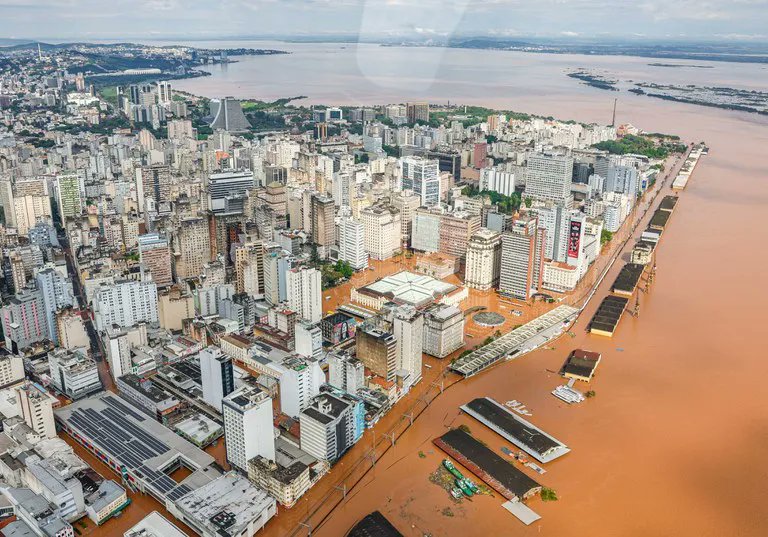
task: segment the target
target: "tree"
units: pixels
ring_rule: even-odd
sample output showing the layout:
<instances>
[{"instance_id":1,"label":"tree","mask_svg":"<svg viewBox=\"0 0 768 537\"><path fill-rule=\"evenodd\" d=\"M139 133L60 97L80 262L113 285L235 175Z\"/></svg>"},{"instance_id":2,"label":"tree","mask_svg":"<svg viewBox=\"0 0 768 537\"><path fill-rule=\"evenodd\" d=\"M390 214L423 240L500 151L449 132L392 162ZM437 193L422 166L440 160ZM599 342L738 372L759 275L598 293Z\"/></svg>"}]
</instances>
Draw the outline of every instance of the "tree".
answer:
<instances>
[{"instance_id":1,"label":"tree","mask_svg":"<svg viewBox=\"0 0 768 537\"><path fill-rule=\"evenodd\" d=\"M525 204L527 208L529 208L531 207L533 202L532 198L528 197L526 197L524 201Z\"/></svg>"},{"instance_id":2,"label":"tree","mask_svg":"<svg viewBox=\"0 0 768 537\"><path fill-rule=\"evenodd\" d=\"M347 279L351 278L354 273L354 269L351 266L347 261L340 260L334 265L334 270L339 273L345 278Z\"/></svg>"},{"instance_id":3,"label":"tree","mask_svg":"<svg viewBox=\"0 0 768 537\"><path fill-rule=\"evenodd\" d=\"M608 231L607 229L603 229L601 233L601 246L606 244L611 241L613 236L613 232Z\"/></svg>"}]
</instances>

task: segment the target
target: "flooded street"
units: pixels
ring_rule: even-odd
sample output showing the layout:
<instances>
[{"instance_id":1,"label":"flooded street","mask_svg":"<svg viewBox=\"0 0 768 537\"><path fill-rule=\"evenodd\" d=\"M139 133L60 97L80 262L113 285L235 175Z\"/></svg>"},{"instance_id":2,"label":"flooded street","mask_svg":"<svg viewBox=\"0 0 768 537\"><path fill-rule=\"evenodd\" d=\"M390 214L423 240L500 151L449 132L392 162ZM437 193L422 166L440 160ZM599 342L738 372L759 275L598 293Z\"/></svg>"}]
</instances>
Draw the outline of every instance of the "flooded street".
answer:
<instances>
[{"instance_id":1,"label":"flooded street","mask_svg":"<svg viewBox=\"0 0 768 537\"><path fill-rule=\"evenodd\" d=\"M311 102L356 105L423 99L481 105L586 122L609 123L614 96L619 98L617 121L652 132L677 134L689 142L705 141L711 150L700 162L680 200L657 250L658 273L649 293L642 293L639 319L625 314L613 339L586 334L586 326L612 279L611 274L572 330L576 337L565 336L537 351L457 383L454 375L445 379L444 390L428 407L418 401L424 392L438 393L439 363L424 371L424 380L344 457L293 510L281 510L261 536L308 535L308 528L297 526L320 497L332 498L339 507L316 518L323 524L311 528L313 537L338 537L369 512L378 509L406 536L578 535L601 536L763 537L768 534L765 462L768 458L768 409L764 397L768 365L764 348L768 289L762 282L768 262L768 227L764 223L768 208L768 118L588 88L564 76L564 69L600 67L625 77L649 78L648 59L520 54L480 51L421 51L371 48L362 61L358 51L337 51L326 64L315 64L314 45L294 45L295 54L234 64L207 78L179 81L176 87L211 97L229 95L258 99L307 93ZM501 497L479 496L456 504L445 491L427 479L445 457L431 442L450 428L465 425L494 451L514 447L458 409L459 405L480 396L522 401L534 415L529 420L570 447L571 453L547 465L544 476L525 471L558 494L558 502L530 501L530 507L544 517L527 528L502 508ZM590 388L596 397L571 407L549 394L563 379L554 374L575 347L602 353L602 361ZM695 74L712 78L696 82L744 87L768 87L768 71L764 67L722 64ZM507 317L503 332L531 317L513 318L500 302L474 292L462 306L489 305ZM352 285L359 286L409 265L405 261L383 263L354 277ZM402 432L408 411L416 404L422 413L385 453L382 435L396 426ZM474 346L496 330L467 323L468 346ZM331 310L348 295L348 286L325 293L324 310ZM374 77L361 68L348 69L351 62L396 71L388 78ZM440 66L419 78L413 71L421 60L433 58ZM344 491L334 487L347 473L359 484ZM403 78L392 65L407 62L410 54L414 59ZM364 463L376 443L376 466ZM270 76L259 77L253 66L264 65ZM296 79L306 80L311 87L296 86Z\"/></svg>"}]
</instances>

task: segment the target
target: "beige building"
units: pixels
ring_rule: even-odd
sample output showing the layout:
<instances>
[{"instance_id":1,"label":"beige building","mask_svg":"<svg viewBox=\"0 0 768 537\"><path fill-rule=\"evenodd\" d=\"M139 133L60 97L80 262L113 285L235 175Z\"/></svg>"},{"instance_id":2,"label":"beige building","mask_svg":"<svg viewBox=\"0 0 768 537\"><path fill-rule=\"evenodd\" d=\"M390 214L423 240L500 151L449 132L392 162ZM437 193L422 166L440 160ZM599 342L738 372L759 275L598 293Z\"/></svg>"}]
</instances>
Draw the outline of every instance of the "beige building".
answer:
<instances>
[{"instance_id":1,"label":"beige building","mask_svg":"<svg viewBox=\"0 0 768 537\"><path fill-rule=\"evenodd\" d=\"M418 209L421 204L421 198L408 189L404 191L393 193L391 197L391 202L392 206L399 210L401 218L402 240L403 244L408 244L410 240L412 229L413 213Z\"/></svg>"},{"instance_id":2,"label":"beige building","mask_svg":"<svg viewBox=\"0 0 768 537\"><path fill-rule=\"evenodd\" d=\"M17 355L7 354L0 357L0 389L12 386L24 380L25 377L23 359Z\"/></svg>"},{"instance_id":3,"label":"beige building","mask_svg":"<svg viewBox=\"0 0 768 537\"><path fill-rule=\"evenodd\" d=\"M465 269L465 286L481 290L488 290L498 285L500 267L501 245L501 237L499 233L482 227L474 233L469 242L467 247Z\"/></svg>"},{"instance_id":4,"label":"beige building","mask_svg":"<svg viewBox=\"0 0 768 537\"><path fill-rule=\"evenodd\" d=\"M401 245L402 229L400 212L396 208L386 205L375 205L362 210L360 214L364 227L365 249L373 260L384 260L393 256L395 252L399 250Z\"/></svg>"},{"instance_id":5,"label":"beige building","mask_svg":"<svg viewBox=\"0 0 768 537\"><path fill-rule=\"evenodd\" d=\"M311 229L312 235L312 242L316 244L319 248L325 249L335 244L336 240L335 224L334 220L335 214L335 205L333 199L325 196L313 195L311 199L311 207L312 225Z\"/></svg>"},{"instance_id":6,"label":"beige building","mask_svg":"<svg viewBox=\"0 0 768 537\"><path fill-rule=\"evenodd\" d=\"M60 346L67 349L73 349L81 347L88 347L90 343L85 328L82 317L79 312L72 310L64 310L56 315L56 328Z\"/></svg>"},{"instance_id":7,"label":"beige building","mask_svg":"<svg viewBox=\"0 0 768 537\"><path fill-rule=\"evenodd\" d=\"M456 212L443 215L440 221L440 252L444 254L454 256L460 259L464 259L466 254L469 241L473 234L480 229L481 223L480 216L464 212Z\"/></svg>"},{"instance_id":8,"label":"beige building","mask_svg":"<svg viewBox=\"0 0 768 537\"><path fill-rule=\"evenodd\" d=\"M174 252L176 276L179 281L190 278L198 277L203 272L203 266L211 261L210 232L207 219L203 218L182 219L174 238Z\"/></svg>"},{"instance_id":9,"label":"beige building","mask_svg":"<svg viewBox=\"0 0 768 537\"><path fill-rule=\"evenodd\" d=\"M264 290L264 253L262 241L249 242L235 250L235 270L236 278L235 287L237 293L246 293L250 296L255 296L263 294Z\"/></svg>"},{"instance_id":10,"label":"beige building","mask_svg":"<svg viewBox=\"0 0 768 537\"><path fill-rule=\"evenodd\" d=\"M58 400L47 392L43 387L35 383L27 382L16 388L17 402L19 413L29 427L37 433L46 438L53 438L57 436L56 432L53 409L55 405L58 406Z\"/></svg>"},{"instance_id":11,"label":"beige building","mask_svg":"<svg viewBox=\"0 0 768 537\"><path fill-rule=\"evenodd\" d=\"M177 287L171 289L158 295L158 317L161 328L169 330L181 330L183 327L183 320L194 317L195 315L194 300L192 295L184 293Z\"/></svg>"}]
</instances>

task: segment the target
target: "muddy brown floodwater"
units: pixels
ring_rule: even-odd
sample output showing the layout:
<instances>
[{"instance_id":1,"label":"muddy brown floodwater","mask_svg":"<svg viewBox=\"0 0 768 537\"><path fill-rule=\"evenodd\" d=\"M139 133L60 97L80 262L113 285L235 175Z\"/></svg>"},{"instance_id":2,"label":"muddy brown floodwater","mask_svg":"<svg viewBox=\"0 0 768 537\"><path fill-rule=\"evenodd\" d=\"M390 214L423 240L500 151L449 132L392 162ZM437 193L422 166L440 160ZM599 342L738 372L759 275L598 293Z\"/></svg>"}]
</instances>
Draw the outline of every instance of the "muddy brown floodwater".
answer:
<instances>
[{"instance_id":1,"label":"muddy brown floodwater","mask_svg":"<svg viewBox=\"0 0 768 537\"><path fill-rule=\"evenodd\" d=\"M768 141L768 120L754 116L641 100L627 120L648 130L678 133L689 141L705 140L712 150L699 164L675 211L657 253L658 273L649 293L642 293L640 318L624 317L613 339L588 335L584 329L606 286L574 326L575 338L565 336L553 343L554 350L540 350L449 387L417 420L312 536L343 536L356 521L377 508L405 535L455 535L728 536L768 536L768 511L764 507L768 453L768 412L764 386L768 368L765 340L767 290L763 282L768 264L768 227L762 224L768 211L768 167L764 156ZM571 447L572 452L547 466L547 474L533 477L557 491L559 501L545 503L536 498L530 504L543 518L526 528L501 507L502 498L482 496L456 505L443 490L427 481L444 456L430 441L450 428L465 424L494 450L511 446L476 421L459 413L458 406L477 396L522 400L533 412L532 421ZM569 407L548 393L562 380L553 373L574 347L600 351L604 358L590 387L597 395L583 404ZM520 107L535 112L562 113L586 121L593 120L596 103L556 104L530 98Z\"/></svg>"}]
</instances>

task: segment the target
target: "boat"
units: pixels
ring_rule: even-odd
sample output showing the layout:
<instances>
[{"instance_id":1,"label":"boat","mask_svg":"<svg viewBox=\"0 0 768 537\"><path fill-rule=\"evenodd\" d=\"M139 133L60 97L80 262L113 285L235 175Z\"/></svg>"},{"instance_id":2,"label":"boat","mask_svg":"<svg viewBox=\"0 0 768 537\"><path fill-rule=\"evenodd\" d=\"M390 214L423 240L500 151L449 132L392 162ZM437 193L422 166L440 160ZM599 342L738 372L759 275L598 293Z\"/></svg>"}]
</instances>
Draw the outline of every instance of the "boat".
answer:
<instances>
[{"instance_id":1,"label":"boat","mask_svg":"<svg viewBox=\"0 0 768 537\"><path fill-rule=\"evenodd\" d=\"M456 486L468 497L470 497L474 495L472 488L467 484L465 478L457 478L455 481Z\"/></svg>"},{"instance_id":2,"label":"boat","mask_svg":"<svg viewBox=\"0 0 768 537\"><path fill-rule=\"evenodd\" d=\"M514 457L514 452L512 452L509 448L505 447L501 447L501 451L506 455Z\"/></svg>"},{"instance_id":3,"label":"boat","mask_svg":"<svg viewBox=\"0 0 768 537\"><path fill-rule=\"evenodd\" d=\"M472 491L474 493L478 493L479 489L476 484L472 480L468 478L464 478L464 480L467 485Z\"/></svg>"},{"instance_id":4,"label":"boat","mask_svg":"<svg viewBox=\"0 0 768 537\"><path fill-rule=\"evenodd\" d=\"M450 493L455 499L459 499L463 497L463 493L462 490L456 487L452 487L454 488L451 488Z\"/></svg>"},{"instance_id":5,"label":"boat","mask_svg":"<svg viewBox=\"0 0 768 537\"><path fill-rule=\"evenodd\" d=\"M444 458L443 462L443 466L453 475L458 479L464 479L464 477L462 473L456 468L450 460Z\"/></svg>"}]
</instances>

